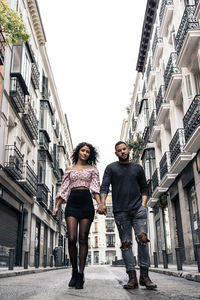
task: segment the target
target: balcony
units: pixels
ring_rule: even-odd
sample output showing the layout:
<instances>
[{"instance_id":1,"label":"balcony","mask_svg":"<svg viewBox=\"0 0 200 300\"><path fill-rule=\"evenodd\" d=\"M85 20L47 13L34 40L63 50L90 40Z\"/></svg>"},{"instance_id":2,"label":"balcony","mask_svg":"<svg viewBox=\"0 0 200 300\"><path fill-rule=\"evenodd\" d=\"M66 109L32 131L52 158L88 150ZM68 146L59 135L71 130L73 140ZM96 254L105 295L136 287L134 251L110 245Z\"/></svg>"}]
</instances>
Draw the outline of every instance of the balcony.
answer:
<instances>
[{"instance_id":1,"label":"balcony","mask_svg":"<svg viewBox=\"0 0 200 300\"><path fill-rule=\"evenodd\" d=\"M149 137L150 135L149 130L149 126L145 126L142 136L142 138L144 141L144 146L146 146L149 141Z\"/></svg>"},{"instance_id":2,"label":"balcony","mask_svg":"<svg viewBox=\"0 0 200 300\"><path fill-rule=\"evenodd\" d=\"M28 161L27 162L22 164L22 179L18 180L19 185L21 185L25 191L31 195L32 196L36 196L37 194L37 176L31 167L29 166Z\"/></svg>"},{"instance_id":3,"label":"balcony","mask_svg":"<svg viewBox=\"0 0 200 300\"><path fill-rule=\"evenodd\" d=\"M35 89L39 89L39 85L40 75L39 69L37 63L32 63L31 72L31 79Z\"/></svg>"},{"instance_id":4,"label":"balcony","mask_svg":"<svg viewBox=\"0 0 200 300\"><path fill-rule=\"evenodd\" d=\"M106 227L106 231L107 233L110 232L114 232L115 231L115 227L114 226L112 227Z\"/></svg>"},{"instance_id":5,"label":"balcony","mask_svg":"<svg viewBox=\"0 0 200 300\"><path fill-rule=\"evenodd\" d=\"M29 132L31 136L31 138L36 140L38 137L38 121L35 114L30 102L31 101L25 101L25 111L24 111L22 119Z\"/></svg>"},{"instance_id":6,"label":"balcony","mask_svg":"<svg viewBox=\"0 0 200 300\"><path fill-rule=\"evenodd\" d=\"M182 75L176 63L177 58L177 54L176 52L172 52L170 55L170 56L164 75L165 91L165 97L166 101L168 101L174 99L176 93L181 84L182 79Z\"/></svg>"},{"instance_id":7,"label":"balcony","mask_svg":"<svg viewBox=\"0 0 200 300\"><path fill-rule=\"evenodd\" d=\"M160 171L160 187L169 188L170 186L174 181L177 175L178 174L172 174L170 171L171 164L171 160L170 155L172 154L168 151L166 152L165 152L161 160L160 161L159 165Z\"/></svg>"},{"instance_id":8,"label":"balcony","mask_svg":"<svg viewBox=\"0 0 200 300\"><path fill-rule=\"evenodd\" d=\"M18 113L24 113L25 105L25 94L22 88L21 83L19 79L20 78L15 77L11 77L10 88L10 96L13 104L15 108Z\"/></svg>"},{"instance_id":9,"label":"balcony","mask_svg":"<svg viewBox=\"0 0 200 300\"><path fill-rule=\"evenodd\" d=\"M171 104L167 103L164 97L165 88L164 85L161 85L156 99L156 114L157 116L156 121L158 125L160 125L165 122L164 121L168 113L169 113L170 105Z\"/></svg>"},{"instance_id":10,"label":"balcony","mask_svg":"<svg viewBox=\"0 0 200 300\"><path fill-rule=\"evenodd\" d=\"M49 192L48 188L45 184L41 183L38 183L37 190L37 200L43 207L47 208L48 206L48 192Z\"/></svg>"},{"instance_id":11,"label":"balcony","mask_svg":"<svg viewBox=\"0 0 200 300\"><path fill-rule=\"evenodd\" d=\"M198 151L200 147L200 142L199 144L200 138L200 95L196 95L186 113L183 119L184 128L185 132L185 151L189 152L194 153Z\"/></svg>"},{"instance_id":12,"label":"balcony","mask_svg":"<svg viewBox=\"0 0 200 300\"><path fill-rule=\"evenodd\" d=\"M160 126L157 126L156 123L156 110L153 110L150 118L149 125L149 140L150 142L154 142L155 141L157 137L160 132Z\"/></svg>"},{"instance_id":13,"label":"balcony","mask_svg":"<svg viewBox=\"0 0 200 300\"><path fill-rule=\"evenodd\" d=\"M177 54L178 56L177 61L177 65L180 67L187 67L190 63L191 57L194 52L198 49L198 46L200 38L200 27L198 22L194 16L195 11L197 6L193 5L186 5L185 9L175 40Z\"/></svg>"},{"instance_id":14,"label":"balcony","mask_svg":"<svg viewBox=\"0 0 200 300\"><path fill-rule=\"evenodd\" d=\"M6 145L5 148L5 159L4 166L6 171L16 180L22 179L23 175L23 167L22 169L23 161L23 156L16 146L16 143L13 144L15 145Z\"/></svg>"},{"instance_id":15,"label":"balcony","mask_svg":"<svg viewBox=\"0 0 200 300\"><path fill-rule=\"evenodd\" d=\"M185 135L184 130L183 128L179 128L174 135L169 145L170 150L171 154L171 172L175 174L177 173L178 174L183 170L188 163L193 157L193 155L192 154L185 151Z\"/></svg>"},{"instance_id":16,"label":"balcony","mask_svg":"<svg viewBox=\"0 0 200 300\"><path fill-rule=\"evenodd\" d=\"M108 248L111 247L115 247L115 243L107 243L106 245Z\"/></svg>"},{"instance_id":17,"label":"balcony","mask_svg":"<svg viewBox=\"0 0 200 300\"><path fill-rule=\"evenodd\" d=\"M40 129L39 134L39 142L40 148L41 150L45 150L49 151L49 144L51 141L49 136L46 130L44 130Z\"/></svg>"},{"instance_id":18,"label":"balcony","mask_svg":"<svg viewBox=\"0 0 200 300\"><path fill-rule=\"evenodd\" d=\"M150 88L155 78L155 70L152 65L152 57L150 57L149 60L146 74L147 78L147 85L148 89Z\"/></svg>"},{"instance_id":19,"label":"balcony","mask_svg":"<svg viewBox=\"0 0 200 300\"><path fill-rule=\"evenodd\" d=\"M160 171L158 167L154 172L152 176L152 198L156 198L156 199L163 193L167 191L167 188L160 187Z\"/></svg>"},{"instance_id":20,"label":"balcony","mask_svg":"<svg viewBox=\"0 0 200 300\"><path fill-rule=\"evenodd\" d=\"M154 69L156 67L158 67L159 59L161 57L163 50L163 39L160 35L160 28L158 27L156 27L155 33L152 46L152 53L153 57L152 60Z\"/></svg>"},{"instance_id":21,"label":"balcony","mask_svg":"<svg viewBox=\"0 0 200 300\"><path fill-rule=\"evenodd\" d=\"M163 0L161 6L159 15L160 25L160 35L165 37L167 35L168 29L168 25L170 21L172 18L173 13L174 9L174 5L173 0Z\"/></svg>"},{"instance_id":22,"label":"balcony","mask_svg":"<svg viewBox=\"0 0 200 300\"><path fill-rule=\"evenodd\" d=\"M0 65L3 65L4 64L5 50L5 39L1 28L0 30Z\"/></svg>"}]
</instances>

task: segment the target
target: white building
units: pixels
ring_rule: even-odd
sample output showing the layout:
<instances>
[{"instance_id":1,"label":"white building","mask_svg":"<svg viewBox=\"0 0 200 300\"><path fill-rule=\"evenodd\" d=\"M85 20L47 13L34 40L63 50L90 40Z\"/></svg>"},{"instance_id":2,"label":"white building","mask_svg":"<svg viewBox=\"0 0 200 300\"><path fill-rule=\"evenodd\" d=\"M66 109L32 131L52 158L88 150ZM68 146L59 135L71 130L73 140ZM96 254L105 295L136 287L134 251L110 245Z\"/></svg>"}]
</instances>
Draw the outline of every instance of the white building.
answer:
<instances>
[{"instance_id":1,"label":"white building","mask_svg":"<svg viewBox=\"0 0 200 300\"><path fill-rule=\"evenodd\" d=\"M141 161L144 167L149 186L150 197L148 203L150 215L151 254L157 251L159 262L163 260L162 251L166 249L169 262L176 262L176 248L180 249L182 261L186 263L193 263L197 258L197 250L200 246L200 192L199 154L200 144L199 136L200 128L200 34L200 1L168 0L148 1L145 15L137 64L136 68L138 72L133 93L130 113L128 119L124 124L121 137L125 140L136 139L139 132L144 139L144 147L141 157Z\"/></svg>"},{"instance_id":2,"label":"white building","mask_svg":"<svg viewBox=\"0 0 200 300\"><path fill-rule=\"evenodd\" d=\"M61 231L59 236L58 220L52 218L51 213L55 206L55 196L60 185L65 168L71 163L70 156L72 149L72 142L66 116L63 112L58 96L56 86L45 46L46 39L38 6L36 0L25 0L21 1L9 0L10 7L18 11L22 16L25 22L27 30L31 37L26 44L19 41L17 45L6 47L4 62L4 77L1 104L0 134L1 138L0 157L0 248L1 265L6 261L7 252L11 248L15 249L15 265L23 265L24 253L29 251L29 265L37 264L38 258L40 265L50 264L50 256L59 242L63 247L63 259L66 254L66 229L64 223L61 224Z\"/></svg>"}]
</instances>

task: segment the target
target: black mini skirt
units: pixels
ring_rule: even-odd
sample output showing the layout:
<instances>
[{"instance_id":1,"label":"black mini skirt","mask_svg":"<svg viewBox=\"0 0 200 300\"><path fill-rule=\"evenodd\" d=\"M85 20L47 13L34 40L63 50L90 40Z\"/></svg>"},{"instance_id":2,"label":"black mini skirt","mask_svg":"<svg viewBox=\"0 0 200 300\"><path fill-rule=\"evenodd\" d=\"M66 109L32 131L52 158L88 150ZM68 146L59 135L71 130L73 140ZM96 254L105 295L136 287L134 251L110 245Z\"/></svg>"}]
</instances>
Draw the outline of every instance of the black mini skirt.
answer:
<instances>
[{"instance_id":1,"label":"black mini skirt","mask_svg":"<svg viewBox=\"0 0 200 300\"><path fill-rule=\"evenodd\" d=\"M95 212L92 198L91 194L89 190L83 190L85 189L81 190L71 190L67 203L65 210L65 218L69 217L67 216L72 216L78 219L81 219L86 218L91 220L92 221L93 221Z\"/></svg>"}]
</instances>

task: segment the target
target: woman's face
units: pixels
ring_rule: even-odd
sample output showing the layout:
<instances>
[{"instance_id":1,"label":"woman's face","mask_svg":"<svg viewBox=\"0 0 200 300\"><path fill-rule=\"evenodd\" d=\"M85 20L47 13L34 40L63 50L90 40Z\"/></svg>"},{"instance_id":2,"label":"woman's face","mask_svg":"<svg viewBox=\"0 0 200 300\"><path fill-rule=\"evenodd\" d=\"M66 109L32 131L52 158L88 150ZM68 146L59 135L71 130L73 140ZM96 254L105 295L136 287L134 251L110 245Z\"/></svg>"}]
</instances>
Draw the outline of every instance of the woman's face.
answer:
<instances>
[{"instance_id":1,"label":"woman's face","mask_svg":"<svg viewBox=\"0 0 200 300\"><path fill-rule=\"evenodd\" d=\"M84 160L82 161L87 161L89 159L90 153L90 148L88 146L84 146L80 148L79 153L79 159Z\"/></svg>"}]
</instances>

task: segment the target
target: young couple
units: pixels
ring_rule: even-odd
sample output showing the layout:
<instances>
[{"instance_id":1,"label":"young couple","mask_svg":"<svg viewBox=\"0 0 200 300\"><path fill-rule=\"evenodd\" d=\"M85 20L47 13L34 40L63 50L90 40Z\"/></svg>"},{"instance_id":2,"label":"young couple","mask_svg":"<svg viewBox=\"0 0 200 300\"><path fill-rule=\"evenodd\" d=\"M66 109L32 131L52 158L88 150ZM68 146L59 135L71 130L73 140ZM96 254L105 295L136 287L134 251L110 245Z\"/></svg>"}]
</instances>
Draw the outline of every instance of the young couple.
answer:
<instances>
[{"instance_id":1,"label":"young couple","mask_svg":"<svg viewBox=\"0 0 200 300\"><path fill-rule=\"evenodd\" d=\"M65 215L68 233L68 246L70 259L72 267L72 276L68 285L77 289L82 289L84 284L84 271L88 250L88 237L90 228L95 214L92 197L96 200L98 206L97 213L102 214L106 214L106 200L110 185L112 185L112 190L113 212L122 245L121 250L127 273L129 277L128 283L123 286L126 289L133 289L138 287L138 282L135 269L135 263L132 250L132 228L134 229L136 238L138 245L138 263L140 267L140 276L139 283L149 289L153 289L157 287L150 279L148 275L148 271L150 263L147 233L147 209L146 207L148 192L146 180L143 168L138 164L129 161L129 154L130 150L124 142L121 141L115 144L115 153L119 160L108 165L105 170L102 183L100 188L99 173L95 166L97 162L97 151L92 145L84 142L77 145L72 155L73 166L66 169L63 179L61 187L56 197L57 203L52 215L55 216L61 204L66 203ZM77 239L78 225L79 227L79 270L77 262Z\"/></svg>"}]
</instances>

